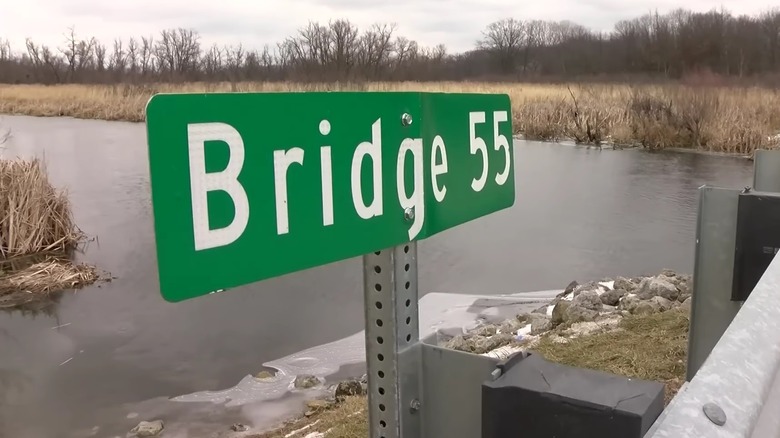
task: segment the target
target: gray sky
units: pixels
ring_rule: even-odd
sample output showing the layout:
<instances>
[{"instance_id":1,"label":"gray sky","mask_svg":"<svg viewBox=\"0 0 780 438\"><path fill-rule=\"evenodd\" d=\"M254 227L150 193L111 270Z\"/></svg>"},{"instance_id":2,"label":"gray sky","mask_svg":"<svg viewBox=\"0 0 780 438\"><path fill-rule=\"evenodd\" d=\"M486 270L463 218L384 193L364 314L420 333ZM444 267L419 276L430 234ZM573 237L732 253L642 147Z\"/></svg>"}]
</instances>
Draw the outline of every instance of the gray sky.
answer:
<instances>
[{"instance_id":1,"label":"gray sky","mask_svg":"<svg viewBox=\"0 0 780 438\"><path fill-rule=\"evenodd\" d=\"M609 30L619 19L632 18L656 9L663 12L682 6L690 10L705 11L722 6L734 14L755 14L766 9L771 2L764 0L686 0L540 0L536 1L500 0L194 0L140 0L122 1L100 0L5 0L0 11L0 38L9 38L15 50L23 50L25 37L55 47L62 47L68 26L74 25L78 37L95 36L109 46L114 37L124 38L155 35L162 29L174 27L194 28L200 33L202 45L243 43L245 47L259 48L265 43L275 43L311 20L326 23L329 19L346 18L362 28L376 22L396 22L398 33L429 47L443 42L451 53L472 48L482 29L492 21L510 16L521 19L570 20L594 29Z\"/></svg>"}]
</instances>

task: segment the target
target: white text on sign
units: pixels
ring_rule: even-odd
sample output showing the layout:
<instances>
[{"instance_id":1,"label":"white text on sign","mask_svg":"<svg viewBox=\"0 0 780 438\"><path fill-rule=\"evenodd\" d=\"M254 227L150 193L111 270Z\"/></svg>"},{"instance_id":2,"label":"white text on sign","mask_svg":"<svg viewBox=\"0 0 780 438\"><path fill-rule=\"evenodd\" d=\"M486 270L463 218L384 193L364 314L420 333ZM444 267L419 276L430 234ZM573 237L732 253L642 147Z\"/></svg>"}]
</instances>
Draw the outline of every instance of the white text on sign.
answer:
<instances>
[{"instance_id":1,"label":"white text on sign","mask_svg":"<svg viewBox=\"0 0 780 438\"><path fill-rule=\"evenodd\" d=\"M240 238L249 222L250 206L245 189L238 180L244 164L244 141L237 129L227 123L214 122L187 124L193 227L195 250L204 250L228 245ZM382 195L382 121L380 117L371 126L371 138L358 144L353 152L350 174L351 197L355 212L360 218L367 220L384 214ZM400 142L397 158L396 179L397 196L401 211L414 208L414 217L408 232L409 240L414 239L423 227L425 216L423 138L406 138ZM273 149L276 230L278 235L290 233L288 213L288 170L293 166L307 166L304 148ZM489 163L487 145L484 139L476 136L476 127L486 121L486 112L469 112L469 153L481 161L481 172L471 180L471 189L479 193L487 183ZM325 227L333 225L337 216L333 204L331 145L324 145L319 148L319 164L322 177L321 181L322 223ZM447 148L441 136L435 135L431 144L430 174L434 198L441 203L447 195L447 187L439 180L440 176L448 173ZM224 227L212 229L209 223L207 193L216 190L224 191L231 199L235 207L235 214L231 223ZM509 139L499 131L500 124L508 121L508 111L494 111L493 116L493 142L495 150L504 152L504 168L494 176L496 184L503 185L507 182L511 163ZM205 142L222 141L229 146L229 159L226 168L220 171L207 173L205 163ZM361 167L365 159L371 160L373 195L369 205L362 197ZM410 153L413 167L413 193L408 197L403 174ZM331 130L330 121L322 120L319 125L319 131L325 140Z\"/></svg>"}]
</instances>

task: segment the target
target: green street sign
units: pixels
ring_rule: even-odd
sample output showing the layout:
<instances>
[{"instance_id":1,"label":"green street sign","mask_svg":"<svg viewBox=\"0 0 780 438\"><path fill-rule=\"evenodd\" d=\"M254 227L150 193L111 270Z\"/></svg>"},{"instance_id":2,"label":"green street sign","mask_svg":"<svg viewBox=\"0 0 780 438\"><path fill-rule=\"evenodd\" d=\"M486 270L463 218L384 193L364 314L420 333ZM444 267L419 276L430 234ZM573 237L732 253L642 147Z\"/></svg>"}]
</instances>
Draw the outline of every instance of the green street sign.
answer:
<instances>
[{"instance_id":1,"label":"green street sign","mask_svg":"<svg viewBox=\"0 0 780 438\"><path fill-rule=\"evenodd\" d=\"M146 112L152 198L161 294L166 300L174 302L356 256L427 237L460 224L513 205L515 196L510 99L504 95L394 92L158 94L149 101Z\"/></svg>"}]
</instances>

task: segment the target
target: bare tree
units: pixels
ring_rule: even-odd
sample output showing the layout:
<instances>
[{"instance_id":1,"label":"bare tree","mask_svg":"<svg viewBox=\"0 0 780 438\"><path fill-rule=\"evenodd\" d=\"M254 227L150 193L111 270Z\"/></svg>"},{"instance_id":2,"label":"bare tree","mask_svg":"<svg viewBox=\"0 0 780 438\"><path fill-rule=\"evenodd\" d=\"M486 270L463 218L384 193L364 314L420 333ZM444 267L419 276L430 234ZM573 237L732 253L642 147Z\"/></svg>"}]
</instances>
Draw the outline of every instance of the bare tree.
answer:
<instances>
[{"instance_id":1,"label":"bare tree","mask_svg":"<svg viewBox=\"0 0 780 438\"><path fill-rule=\"evenodd\" d=\"M154 47L154 51L160 70L168 74L170 79L183 79L190 78L197 68L199 62L200 50L199 34L195 31L191 29L180 28L161 31L160 38Z\"/></svg>"},{"instance_id":2,"label":"bare tree","mask_svg":"<svg viewBox=\"0 0 780 438\"><path fill-rule=\"evenodd\" d=\"M507 18L489 24L483 32L483 38L477 42L477 47L490 52L494 55L499 69L504 73L513 73L516 69L520 58L521 50L527 42L527 30L525 25L522 21L511 18Z\"/></svg>"}]
</instances>

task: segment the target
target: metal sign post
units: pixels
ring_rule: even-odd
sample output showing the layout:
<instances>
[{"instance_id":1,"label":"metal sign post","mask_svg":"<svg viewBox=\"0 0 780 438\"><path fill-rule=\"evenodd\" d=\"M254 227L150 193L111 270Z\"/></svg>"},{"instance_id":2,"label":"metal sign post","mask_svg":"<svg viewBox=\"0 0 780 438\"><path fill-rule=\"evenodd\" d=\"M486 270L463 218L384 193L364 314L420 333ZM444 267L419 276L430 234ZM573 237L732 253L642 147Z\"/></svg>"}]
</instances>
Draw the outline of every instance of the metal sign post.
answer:
<instances>
[{"instance_id":1,"label":"metal sign post","mask_svg":"<svg viewBox=\"0 0 780 438\"><path fill-rule=\"evenodd\" d=\"M419 350L415 348L419 338L417 259L416 242L407 244L363 256L366 329L366 355L368 375L368 395L369 429L371 438L419 438L421 434L421 421L419 413L421 405L420 359Z\"/></svg>"}]
</instances>

